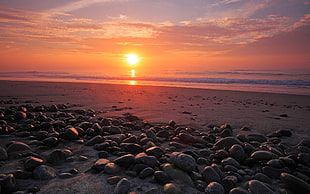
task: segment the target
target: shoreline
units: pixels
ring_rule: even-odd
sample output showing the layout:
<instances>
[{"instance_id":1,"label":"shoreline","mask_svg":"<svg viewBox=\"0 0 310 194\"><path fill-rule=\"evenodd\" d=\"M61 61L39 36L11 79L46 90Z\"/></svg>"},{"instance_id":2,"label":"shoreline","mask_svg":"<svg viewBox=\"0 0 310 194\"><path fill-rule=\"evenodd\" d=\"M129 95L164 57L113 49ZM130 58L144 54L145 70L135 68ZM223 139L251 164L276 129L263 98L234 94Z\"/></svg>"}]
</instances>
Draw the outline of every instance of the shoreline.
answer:
<instances>
[{"instance_id":1,"label":"shoreline","mask_svg":"<svg viewBox=\"0 0 310 194\"><path fill-rule=\"evenodd\" d=\"M102 116L118 116L128 112L136 115L148 121L165 123L174 119L177 123L202 128L212 124L219 125L227 123L237 128L248 127L263 133L268 133L280 129L288 129L296 132L296 135L300 136L305 134L310 123L306 118L310 118L310 109L309 96L305 95L253 92L188 88L159 86L110 84L98 83L54 82L23 81L8 81L0 80L0 88L3 94L0 98L0 100L9 100L16 97L15 102L29 101L36 102L43 104L59 104L66 103L83 105L85 109L90 108L103 111Z\"/></svg>"}]
</instances>

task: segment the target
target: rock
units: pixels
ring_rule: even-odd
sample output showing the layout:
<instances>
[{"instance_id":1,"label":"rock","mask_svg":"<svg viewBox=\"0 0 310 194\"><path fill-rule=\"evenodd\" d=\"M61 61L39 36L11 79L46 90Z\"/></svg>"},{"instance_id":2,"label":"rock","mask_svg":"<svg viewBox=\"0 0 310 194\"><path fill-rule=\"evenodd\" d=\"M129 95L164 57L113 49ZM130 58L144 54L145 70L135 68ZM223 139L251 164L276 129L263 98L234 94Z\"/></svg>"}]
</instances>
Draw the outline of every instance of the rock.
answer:
<instances>
[{"instance_id":1,"label":"rock","mask_svg":"<svg viewBox=\"0 0 310 194\"><path fill-rule=\"evenodd\" d=\"M197 142L197 138L187 133L181 133L177 136L179 137L181 143L188 144L192 144L196 142Z\"/></svg>"},{"instance_id":2,"label":"rock","mask_svg":"<svg viewBox=\"0 0 310 194\"><path fill-rule=\"evenodd\" d=\"M144 150L144 149L141 145L134 143L123 143L119 145L121 146L120 147L124 148L124 150L128 152L133 154L137 154L143 152Z\"/></svg>"},{"instance_id":3,"label":"rock","mask_svg":"<svg viewBox=\"0 0 310 194\"><path fill-rule=\"evenodd\" d=\"M27 114L26 113L21 111L17 111L15 114L15 119L17 120L26 119L27 118Z\"/></svg>"},{"instance_id":4,"label":"rock","mask_svg":"<svg viewBox=\"0 0 310 194\"><path fill-rule=\"evenodd\" d=\"M13 174L10 174L6 175L2 177L0 177L0 190L1 188L0 192L3 193L11 193L15 191L16 187L16 183L15 178Z\"/></svg>"},{"instance_id":5,"label":"rock","mask_svg":"<svg viewBox=\"0 0 310 194\"><path fill-rule=\"evenodd\" d=\"M119 176L113 176L108 178L107 179L107 183L113 185L118 183L122 178Z\"/></svg>"},{"instance_id":6,"label":"rock","mask_svg":"<svg viewBox=\"0 0 310 194\"><path fill-rule=\"evenodd\" d=\"M55 169L49 166L45 165L41 165L37 167L33 170L33 177L36 179L45 180L49 180L55 178L57 176L56 173Z\"/></svg>"},{"instance_id":7,"label":"rock","mask_svg":"<svg viewBox=\"0 0 310 194\"><path fill-rule=\"evenodd\" d=\"M110 144L107 142L102 142L104 143L95 144L93 148L96 150L101 151L102 150L106 150L109 146L110 148Z\"/></svg>"},{"instance_id":8,"label":"rock","mask_svg":"<svg viewBox=\"0 0 310 194\"><path fill-rule=\"evenodd\" d=\"M146 133L147 137L152 139L154 141L152 142L156 142L154 143L158 142L156 135L153 130L149 129L145 131L147 132Z\"/></svg>"},{"instance_id":9,"label":"rock","mask_svg":"<svg viewBox=\"0 0 310 194\"><path fill-rule=\"evenodd\" d=\"M261 150L262 151L256 151L251 154L251 158L253 158L255 160L268 160L276 158L278 158L278 156L269 151L265 151Z\"/></svg>"},{"instance_id":10,"label":"rock","mask_svg":"<svg viewBox=\"0 0 310 194\"><path fill-rule=\"evenodd\" d=\"M268 161L267 164L269 166L275 168L283 168L283 162L280 161L282 160L276 159L272 159Z\"/></svg>"},{"instance_id":11,"label":"rock","mask_svg":"<svg viewBox=\"0 0 310 194\"><path fill-rule=\"evenodd\" d=\"M236 187L232 189L231 189L229 193L230 194L250 194L248 191L240 187Z\"/></svg>"},{"instance_id":12,"label":"rock","mask_svg":"<svg viewBox=\"0 0 310 194\"><path fill-rule=\"evenodd\" d=\"M108 159L105 159L101 158L103 159L98 159L92 167L92 169L94 169L98 171L100 171L104 170L106 165L110 162Z\"/></svg>"},{"instance_id":13,"label":"rock","mask_svg":"<svg viewBox=\"0 0 310 194\"><path fill-rule=\"evenodd\" d=\"M2 147L0 147L0 161L4 161L8 159L8 155L6 150Z\"/></svg>"},{"instance_id":14,"label":"rock","mask_svg":"<svg viewBox=\"0 0 310 194\"><path fill-rule=\"evenodd\" d=\"M220 182L221 180L221 179L218 173L210 166L206 166L203 170L201 174L202 174L203 179L208 183L215 182Z\"/></svg>"},{"instance_id":15,"label":"rock","mask_svg":"<svg viewBox=\"0 0 310 194\"><path fill-rule=\"evenodd\" d=\"M187 172L191 172L196 170L197 166L195 159L191 156L187 154L184 154L180 152L173 152L170 158L173 165Z\"/></svg>"},{"instance_id":16,"label":"rock","mask_svg":"<svg viewBox=\"0 0 310 194\"><path fill-rule=\"evenodd\" d=\"M297 160L301 163L307 166L310 166L310 153L299 153L297 157Z\"/></svg>"},{"instance_id":17,"label":"rock","mask_svg":"<svg viewBox=\"0 0 310 194\"><path fill-rule=\"evenodd\" d=\"M153 147L148 148L146 151L147 154L151 156L154 156L158 158L162 156L164 153L164 152L161 148L157 146L153 146Z\"/></svg>"},{"instance_id":18,"label":"rock","mask_svg":"<svg viewBox=\"0 0 310 194\"><path fill-rule=\"evenodd\" d=\"M149 176L152 176L154 174L154 170L150 167L148 167L144 169L140 172L139 177L143 179Z\"/></svg>"},{"instance_id":19,"label":"rock","mask_svg":"<svg viewBox=\"0 0 310 194\"><path fill-rule=\"evenodd\" d=\"M237 144L242 145L242 144L237 138L233 137L224 137L226 138L222 138L215 143L213 147L216 149L230 148L232 145Z\"/></svg>"},{"instance_id":20,"label":"rock","mask_svg":"<svg viewBox=\"0 0 310 194\"><path fill-rule=\"evenodd\" d=\"M135 156L131 154L126 154L128 155L124 155L117 158L113 160L114 163L122 167L128 167L135 163Z\"/></svg>"},{"instance_id":21,"label":"rock","mask_svg":"<svg viewBox=\"0 0 310 194\"><path fill-rule=\"evenodd\" d=\"M130 191L130 183L127 178L122 178L117 184L115 188L113 193L116 194L128 194Z\"/></svg>"},{"instance_id":22,"label":"rock","mask_svg":"<svg viewBox=\"0 0 310 194\"><path fill-rule=\"evenodd\" d=\"M310 192L310 187L309 183L308 183L297 177L293 175L286 173L281 173L280 178L280 179L284 184L286 187L293 191L297 193L304 194L309 194Z\"/></svg>"},{"instance_id":23,"label":"rock","mask_svg":"<svg viewBox=\"0 0 310 194\"><path fill-rule=\"evenodd\" d=\"M284 169L285 168L282 168L280 169L267 166L266 166L262 168L262 172L266 175L271 178L277 178L277 179L279 178L281 173L285 172Z\"/></svg>"},{"instance_id":24,"label":"rock","mask_svg":"<svg viewBox=\"0 0 310 194\"><path fill-rule=\"evenodd\" d=\"M181 181L181 182L186 184L192 187L194 186L194 184L192 180L189 175L185 172L181 170L174 168L171 164L167 163L165 164L164 164L162 168L164 172L168 174L172 179L179 181Z\"/></svg>"},{"instance_id":25,"label":"rock","mask_svg":"<svg viewBox=\"0 0 310 194\"><path fill-rule=\"evenodd\" d=\"M229 150L229 152L230 156L240 162L244 160L245 156L245 154L244 150L242 146L238 144L236 144L232 146L231 147Z\"/></svg>"},{"instance_id":26,"label":"rock","mask_svg":"<svg viewBox=\"0 0 310 194\"><path fill-rule=\"evenodd\" d=\"M121 169L117 164L111 162L107 163L104 167L104 172L110 174L115 174L121 171Z\"/></svg>"},{"instance_id":27,"label":"rock","mask_svg":"<svg viewBox=\"0 0 310 194\"><path fill-rule=\"evenodd\" d=\"M18 152L31 150L31 148L29 147L30 146L22 142L12 142L7 148L7 153L9 154L13 152Z\"/></svg>"},{"instance_id":28,"label":"rock","mask_svg":"<svg viewBox=\"0 0 310 194\"><path fill-rule=\"evenodd\" d=\"M248 134L247 137L249 140L250 141L256 141L262 143L267 141L266 135L265 137L263 134L253 133L252 134Z\"/></svg>"},{"instance_id":29,"label":"rock","mask_svg":"<svg viewBox=\"0 0 310 194\"><path fill-rule=\"evenodd\" d=\"M208 184L207 188L205 189L205 193L208 194L225 194L225 193L224 189L222 185L216 182L210 182L212 183Z\"/></svg>"},{"instance_id":30,"label":"rock","mask_svg":"<svg viewBox=\"0 0 310 194\"><path fill-rule=\"evenodd\" d=\"M15 170L17 171L13 171L12 173L16 179L27 179L32 178L32 172L21 170Z\"/></svg>"},{"instance_id":31,"label":"rock","mask_svg":"<svg viewBox=\"0 0 310 194\"><path fill-rule=\"evenodd\" d=\"M221 137L228 137L233 135L233 133L232 129L226 128L227 129L223 129L220 134Z\"/></svg>"},{"instance_id":32,"label":"rock","mask_svg":"<svg viewBox=\"0 0 310 194\"><path fill-rule=\"evenodd\" d=\"M263 183L257 180L252 180L250 181L249 182L249 191L254 194L263 194L261 193L268 194L277 194L273 191L267 186Z\"/></svg>"},{"instance_id":33,"label":"rock","mask_svg":"<svg viewBox=\"0 0 310 194\"><path fill-rule=\"evenodd\" d=\"M104 141L104 137L103 139L100 135L96 135L98 136L95 136L86 142L85 143L86 146L92 146L99 143L103 143Z\"/></svg>"},{"instance_id":34,"label":"rock","mask_svg":"<svg viewBox=\"0 0 310 194\"><path fill-rule=\"evenodd\" d=\"M183 192L181 190L180 186L178 184L174 183L167 183L169 184L165 184L163 190L164 193L167 194L182 194Z\"/></svg>"},{"instance_id":35,"label":"rock","mask_svg":"<svg viewBox=\"0 0 310 194\"><path fill-rule=\"evenodd\" d=\"M223 179L222 180L222 185L226 193L227 193L236 186L237 181L238 183L238 178L235 176L227 176Z\"/></svg>"},{"instance_id":36,"label":"rock","mask_svg":"<svg viewBox=\"0 0 310 194\"><path fill-rule=\"evenodd\" d=\"M61 162L66 160L68 156L72 154L70 150L62 150L58 149L53 151L47 156L47 161L50 163L56 163Z\"/></svg>"},{"instance_id":37,"label":"rock","mask_svg":"<svg viewBox=\"0 0 310 194\"><path fill-rule=\"evenodd\" d=\"M152 156L148 156L148 155L144 153L140 153L136 155L135 158L136 163L140 163L148 165L150 167L155 168L156 164L159 163L156 157Z\"/></svg>"},{"instance_id":38,"label":"rock","mask_svg":"<svg viewBox=\"0 0 310 194\"><path fill-rule=\"evenodd\" d=\"M233 158L229 157L227 158L222 160L221 162L222 166L231 165L237 167L235 168L240 168L241 167L238 161L237 161Z\"/></svg>"},{"instance_id":39,"label":"rock","mask_svg":"<svg viewBox=\"0 0 310 194\"><path fill-rule=\"evenodd\" d=\"M263 182L268 184L272 184L272 180L267 176L261 173L258 173L254 175L253 179Z\"/></svg>"},{"instance_id":40,"label":"rock","mask_svg":"<svg viewBox=\"0 0 310 194\"><path fill-rule=\"evenodd\" d=\"M171 179L168 174L163 171L155 171L154 174L154 178L157 183L161 184L165 184L170 182L171 180Z\"/></svg>"},{"instance_id":41,"label":"rock","mask_svg":"<svg viewBox=\"0 0 310 194\"><path fill-rule=\"evenodd\" d=\"M63 133L63 138L69 140L75 140L79 139L79 134L77 130L75 128L71 127L72 128L66 128L64 134Z\"/></svg>"},{"instance_id":42,"label":"rock","mask_svg":"<svg viewBox=\"0 0 310 194\"><path fill-rule=\"evenodd\" d=\"M100 151L99 153L98 151L98 157L101 158L107 158L109 156L108 152L104 151Z\"/></svg>"},{"instance_id":43,"label":"rock","mask_svg":"<svg viewBox=\"0 0 310 194\"><path fill-rule=\"evenodd\" d=\"M30 171L31 171L35 168L43 164L43 160L39 158L31 157L30 157L26 159L24 163L24 169Z\"/></svg>"},{"instance_id":44,"label":"rock","mask_svg":"<svg viewBox=\"0 0 310 194\"><path fill-rule=\"evenodd\" d=\"M49 137L43 140L42 141L43 144L49 147L56 147L59 143L59 139L55 137Z\"/></svg>"},{"instance_id":45,"label":"rock","mask_svg":"<svg viewBox=\"0 0 310 194\"><path fill-rule=\"evenodd\" d=\"M287 137L291 137L292 136L292 132L289 130L277 130L275 133L279 135L280 135L280 137L284 136Z\"/></svg>"}]
</instances>

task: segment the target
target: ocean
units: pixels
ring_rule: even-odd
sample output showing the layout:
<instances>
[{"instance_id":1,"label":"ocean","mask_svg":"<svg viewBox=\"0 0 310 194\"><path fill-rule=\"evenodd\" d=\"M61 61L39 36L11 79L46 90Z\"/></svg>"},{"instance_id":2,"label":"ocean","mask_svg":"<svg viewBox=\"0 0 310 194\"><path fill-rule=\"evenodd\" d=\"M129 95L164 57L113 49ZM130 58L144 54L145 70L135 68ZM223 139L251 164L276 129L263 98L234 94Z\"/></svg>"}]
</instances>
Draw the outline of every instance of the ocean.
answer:
<instances>
[{"instance_id":1,"label":"ocean","mask_svg":"<svg viewBox=\"0 0 310 194\"><path fill-rule=\"evenodd\" d=\"M202 88L213 89L243 91L248 91L291 94L310 95L310 72L302 71L293 71L283 72L268 70L251 70L235 69L237 70L223 71L189 72L175 71L172 76L170 73L169 76L158 76L154 77L150 76L139 77L121 76L110 76L79 73L57 72L42 72L38 71L16 72L0 72L0 79L5 80L57 81L80 82L110 83L115 84L142 85L169 86L176 87Z\"/></svg>"}]
</instances>

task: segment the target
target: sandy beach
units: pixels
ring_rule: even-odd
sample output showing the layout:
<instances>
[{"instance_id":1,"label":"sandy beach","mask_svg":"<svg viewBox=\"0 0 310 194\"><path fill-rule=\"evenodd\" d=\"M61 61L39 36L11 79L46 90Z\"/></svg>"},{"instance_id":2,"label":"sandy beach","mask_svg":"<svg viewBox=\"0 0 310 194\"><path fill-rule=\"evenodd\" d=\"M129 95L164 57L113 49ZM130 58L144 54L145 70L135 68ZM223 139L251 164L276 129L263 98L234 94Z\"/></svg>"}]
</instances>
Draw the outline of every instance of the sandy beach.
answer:
<instances>
[{"instance_id":1,"label":"sandy beach","mask_svg":"<svg viewBox=\"0 0 310 194\"><path fill-rule=\"evenodd\" d=\"M199 89L168 87L146 86L117 85L107 84L85 83L34 82L10 81L0 81L0 89L1 93L0 100L5 101L11 100L14 104L16 103L35 102L35 104L64 104L68 103L81 105L84 109L91 108L104 112L101 115L108 116L117 116L126 113L131 113L138 116L143 119L152 122L168 122L172 120L179 124L202 128L212 124L216 125L229 124L236 128L248 127L254 130L266 134L281 129L288 129L293 131L294 135L299 136L309 135L310 117L310 96L265 93Z\"/></svg>"},{"instance_id":2,"label":"sandy beach","mask_svg":"<svg viewBox=\"0 0 310 194\"><path fill-rule=\"evenodd\" d=\"M13 132L1 134L0 152L1 168L0 184L6 193L20 189L25 193L33 192L46 193L130 193L212 193L219 182L224 193L230 193L236 186L239 192L247 189L248 194L263 191L273 193L293 189L288 180L294 179L308 192L309 184L308 144L299 144L303 148L293 149L302 139L309 139L310 113L310 96L266 93L151 86L99 84L94 83L39 82L23 81L0 81L0 107L6 121L0 122L3 128L9 123L17 129ZM35 173L43 166L54 169L45 171L52 172L51 178L45 179ZM29 120L14 108L28 107L31 114L36 116ZM55 129L41 129L43 125L39 125L41 133L32 130L41 122L51 122ZM13 189L4 180L11 180L9 176L15 176L16 182ZM211 166L214 174L214 167L219 180L210 179L209 174ZM43 105L49 108L41 113L30 107L39 107ZM57 121L62 118L67 127L57 128ZM271 160L276 160L279 165L269 164ZM239 149L243 150L242 155L234 153ZM56 141L55 145L45 139L52 139ZM91 123L92 131L84 124ZM293 167L288 162L295 160ZM13 121L9 115L15 113ZM165 177L168 173L170 179L166 181ZM285 173L294 174L293 178ZM282 141L288 146L280 145ZM170 177L173 185L159 183L171 183ZM32 129L24 129L25 125ZM149 143L143 142L145 137ZM182 178L175 177L178 173ZM158 149L156 153L150 150ZM272 135L276 131L283 131ZM63 110L57 107L64 106Z\"/></svg>"}]
</instances>

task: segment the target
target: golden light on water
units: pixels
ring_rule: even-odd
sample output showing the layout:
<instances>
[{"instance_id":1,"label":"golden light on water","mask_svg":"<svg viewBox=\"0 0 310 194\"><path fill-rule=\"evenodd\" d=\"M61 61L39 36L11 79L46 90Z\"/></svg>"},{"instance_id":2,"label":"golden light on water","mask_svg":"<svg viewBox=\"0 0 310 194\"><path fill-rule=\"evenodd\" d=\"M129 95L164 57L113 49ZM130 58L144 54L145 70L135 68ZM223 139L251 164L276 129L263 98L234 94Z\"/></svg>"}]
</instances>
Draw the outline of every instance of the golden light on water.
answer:
<instances>
[{"instance_id":1,"label":"golden light on water","mask_svg":"<svg viewBox=\"0 0 310 194\"><path fill-rule=\"evenodd\" d=\"M136 81L132 80L130 82L129 80L129 85L136 85Z\"/></svg>"},{"instance_id":2,"label":"golden light on water","mask_svg":"<svg viewBox=\"0 0 310 194\"><path fill-rule=\"evenodd\" d=\"M136 73L135 69L132 69L130 72L132 78L136 77Z\"/></svg>"}]
</instances>

